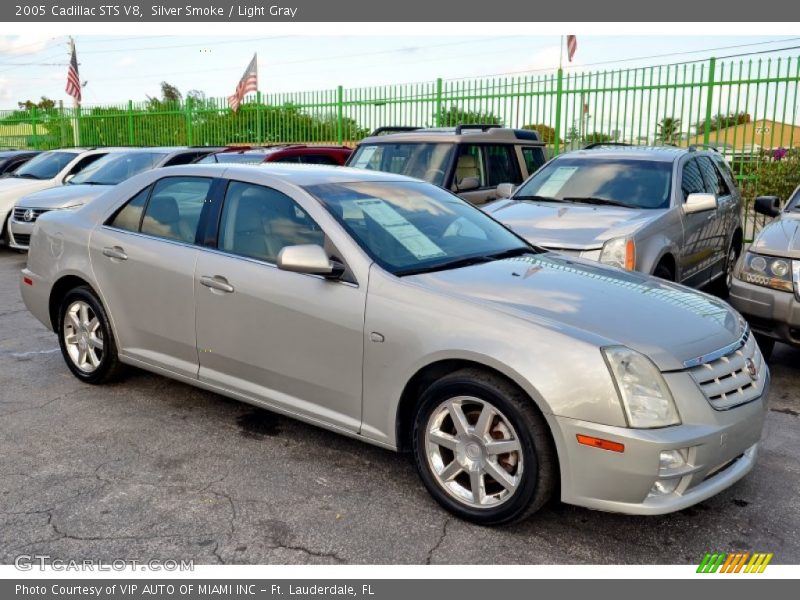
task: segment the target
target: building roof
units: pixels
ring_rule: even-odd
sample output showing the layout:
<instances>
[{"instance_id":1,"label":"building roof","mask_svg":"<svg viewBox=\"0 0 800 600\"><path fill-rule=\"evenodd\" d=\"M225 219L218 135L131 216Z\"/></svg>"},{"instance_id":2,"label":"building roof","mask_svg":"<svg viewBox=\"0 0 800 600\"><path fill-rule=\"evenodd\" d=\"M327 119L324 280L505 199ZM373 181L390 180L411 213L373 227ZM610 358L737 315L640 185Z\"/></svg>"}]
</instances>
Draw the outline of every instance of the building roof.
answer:
<instances>
[{"instance_id":1,"label":"building roof","mask_svg":"<svg viewBox=\"0 0 800 600\"><path fill-rule=\"evenodd\" d=\"M720 129L710 132L709 144L716 147L720 150L749 151L762 148L771 149L780 147L789 148L800 147L800 127L777 121L765 119L760 119L754 121ZM687 144L703 144L705 134L701 133L691 137L687 140Z\"/></svg>"}]
</instances>

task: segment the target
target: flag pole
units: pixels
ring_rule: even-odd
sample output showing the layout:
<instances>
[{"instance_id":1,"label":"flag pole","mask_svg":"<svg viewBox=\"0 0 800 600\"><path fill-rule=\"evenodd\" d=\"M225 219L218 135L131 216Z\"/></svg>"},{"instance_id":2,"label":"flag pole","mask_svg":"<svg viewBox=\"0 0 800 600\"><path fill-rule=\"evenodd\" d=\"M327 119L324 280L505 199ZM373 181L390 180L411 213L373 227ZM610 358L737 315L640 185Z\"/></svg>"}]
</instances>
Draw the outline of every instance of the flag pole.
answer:
<instances>
[{"instance_id":1,"label":"flag pole","mask_svg":"<svg viewBox=\"0 0 800 600\"><path fill-rule=\"evenodd\" d=\"M78 115L80 108L80 103L77 97L73 96L72 127L73 125L73 145L76 147L80 146L80 136ZM75 43L74 38L70 35L69 42L69 50L70 60L75 51Z\"/></svg>"},{"instance_id":2,"label":"flag pole","mask_svg":"<svg viewBox=\"0 0 800 600\"><path fill-rule=\"evenodd\" d=\"M562 34L560 37L560 44L559 65L559 70L562 69L563 63L563 53L564 41L564 37Z\"/></svg>"}]
</instances>

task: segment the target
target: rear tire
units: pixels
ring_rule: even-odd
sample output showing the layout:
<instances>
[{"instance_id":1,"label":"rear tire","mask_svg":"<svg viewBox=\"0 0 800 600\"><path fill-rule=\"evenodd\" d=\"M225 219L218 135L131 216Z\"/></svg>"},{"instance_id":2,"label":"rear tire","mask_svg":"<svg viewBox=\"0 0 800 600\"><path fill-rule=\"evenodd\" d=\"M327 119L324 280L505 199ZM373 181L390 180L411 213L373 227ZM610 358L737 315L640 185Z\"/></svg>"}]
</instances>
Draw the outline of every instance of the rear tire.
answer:
<instances>
[{"instance_id":1,"label":"rear tire","mask_svg":"<svg viewBox=\"0 0 800 600\"><path fill-rule=\"evenodd\" d=\"M557 458L547 423L529 397L511 383L481 370L468 368L457 371L438 380L425 391L417 407L413 432L414 457L420 477L431 495L445 508L460 518L484 525L501 525L525 519L539 509L550 499L557 484Z\"/></svg>"},{"instance_id":2,"label":"rear tire","mask_svg":"<svg viewBox=\"0 0 800 600\"><path fill-rule=\"evenodd\" d=\"M61 352L70 371L81 381L91 384L101 384L109 382L119 377L123 370L123 365L119 362L116 344L106 312L93 291L87 286L81 286L68 291L61 303L58 314L57 330Z\"/></svg>"}]
</instances>

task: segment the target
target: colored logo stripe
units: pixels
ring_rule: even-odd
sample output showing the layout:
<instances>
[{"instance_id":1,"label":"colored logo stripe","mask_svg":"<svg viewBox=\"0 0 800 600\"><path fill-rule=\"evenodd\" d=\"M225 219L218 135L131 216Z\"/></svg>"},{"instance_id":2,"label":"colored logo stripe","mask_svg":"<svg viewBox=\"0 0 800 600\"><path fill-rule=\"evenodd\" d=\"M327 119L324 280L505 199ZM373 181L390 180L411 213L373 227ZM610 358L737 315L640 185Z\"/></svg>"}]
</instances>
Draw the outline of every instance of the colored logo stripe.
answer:
<instances>
[{"instance_id":1,"label":"colored logo stripe","mask_svg":"<svg viewBox=\"0 0 800 600\"><path fill-rule=\"evenodd\" d=\"M696 572L701 573L737 573L741 572L746 573L763 573L773 556L773 553L749 553L748 552L730 554L722 553L706 553L698 567Z\"/></svg>"}]
</instances>

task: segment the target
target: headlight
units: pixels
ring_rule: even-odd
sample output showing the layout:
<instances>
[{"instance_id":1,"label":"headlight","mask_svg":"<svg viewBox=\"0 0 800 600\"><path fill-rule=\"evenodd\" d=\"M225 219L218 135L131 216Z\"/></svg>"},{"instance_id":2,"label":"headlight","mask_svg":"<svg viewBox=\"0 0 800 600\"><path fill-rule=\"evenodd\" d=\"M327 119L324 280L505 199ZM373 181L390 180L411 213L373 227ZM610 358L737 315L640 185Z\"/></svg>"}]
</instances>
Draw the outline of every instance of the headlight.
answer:
<instances>
[{"instance_id":1,"label":"headlight","mask_svg":"<svg viewBox=\"0 0 800 600\"><path fill-rule=\"evenodd\" d=\"M616 385L623 408L630 426L636 428L653 428L670 426L681 422L672 396L660 372L650 360L642 354L623 346L612 346L601 349Z\"/></svg>"},{"instance_id":2,"label":"headlight","mask_svg":"<svg viewBox=\"0 0 800 600\"><path fill-rule=\"evenodd\" d=\"M798 272L795 281L800 277L796 261L782 258L766 256L748 252L744 256L738 267L736 275L742 281L756 285L784 291L792 292L796 287L793 281L793 271Z\"/></svg>"},{"instance_id":3,"label":"headlight","mask_svg":"<svg viewBox=\"0 0 800 600\"><path fill-rule=\"evenodd\" d=\"M608 239L604 244L601 251L599 261L602 263L631 271L635 269L635 243L632 239L624 237Z\"/></svg>"}]
</instances>

